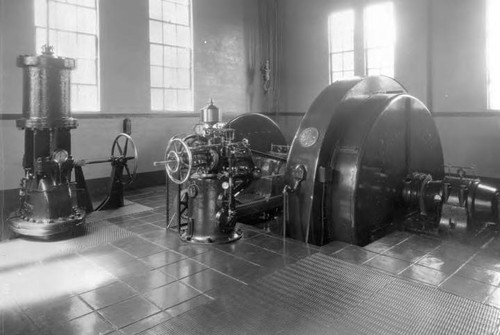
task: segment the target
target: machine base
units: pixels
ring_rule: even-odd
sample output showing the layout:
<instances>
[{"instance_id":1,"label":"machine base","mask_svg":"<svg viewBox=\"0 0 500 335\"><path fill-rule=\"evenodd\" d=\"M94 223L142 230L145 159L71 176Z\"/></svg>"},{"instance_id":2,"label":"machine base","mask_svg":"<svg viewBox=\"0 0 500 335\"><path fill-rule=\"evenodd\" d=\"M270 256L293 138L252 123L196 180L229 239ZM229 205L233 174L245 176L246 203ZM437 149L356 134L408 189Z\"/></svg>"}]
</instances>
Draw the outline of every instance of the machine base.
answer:
<instances>
[{"instance_id":1,"label":"machine base","mask_svg":"<svg viewBox=\"0 0 500 335\"><path fill-rule=\"evenodd\" d=\"M208 236L189 236L186 231L182 232L179 236L182 241L195 244L218 244L229 243L237 240L242 237L242 232L239 228L227 234L216 235Z\"/></svg>"},{"instance_id":2,"label":"machine base","mask_svg":"<svg viewBox=\"0 0 500 335\"><path fill-rule=\"evenodd\" d=\"M49 240L74 231L77 228L85 222L86 215L85 211L75 210L75 215L54 220L36 220L28 217L24 217L17 213L17 216L8 220L9 226L14 233L22 236L31 237L39 239Z\"/></svg>"}]
</instances>

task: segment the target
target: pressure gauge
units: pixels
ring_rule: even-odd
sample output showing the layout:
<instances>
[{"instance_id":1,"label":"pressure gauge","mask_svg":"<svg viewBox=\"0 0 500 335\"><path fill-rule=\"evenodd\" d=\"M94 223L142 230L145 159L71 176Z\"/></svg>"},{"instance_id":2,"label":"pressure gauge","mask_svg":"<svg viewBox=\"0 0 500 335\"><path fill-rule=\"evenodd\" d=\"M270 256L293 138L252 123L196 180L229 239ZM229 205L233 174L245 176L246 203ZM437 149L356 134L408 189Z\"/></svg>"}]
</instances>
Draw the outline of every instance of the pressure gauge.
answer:
<instances>
[{"instance_id":1,"label":"pressure gauge","mask_svg":"<svg viewBox=\"0 0 500 335\"><path fill-rule=\"evenodd\" d=\"M60 165L64 163L68 160L69 155L67 151L63 149L57 149L53 152L52 157L53 161L58 164Z\"/></svg>"},{"instance_id":2,"label":"pressure gauge","mask_svg":"<svg viewBox=\"0 0 500 335\"><path fill-rule=\"evenodd\" d=\"M196 124L194 127L194 133L199 136L205 136L205 125L203 124Z\"/></svg>"},{"instance_id":3,"label":"pressure gauge","mask_svg":"<svg viewBox=\"0 0 500 335\"><path fill-rule=\"evenodd\" d=\"M317 141L319 136L319 132L317 128L313 127L310 127L303 130L302 131L299 136L299 142L303 147L307 148L313 146Z\"/></svg>"}]
</instances>

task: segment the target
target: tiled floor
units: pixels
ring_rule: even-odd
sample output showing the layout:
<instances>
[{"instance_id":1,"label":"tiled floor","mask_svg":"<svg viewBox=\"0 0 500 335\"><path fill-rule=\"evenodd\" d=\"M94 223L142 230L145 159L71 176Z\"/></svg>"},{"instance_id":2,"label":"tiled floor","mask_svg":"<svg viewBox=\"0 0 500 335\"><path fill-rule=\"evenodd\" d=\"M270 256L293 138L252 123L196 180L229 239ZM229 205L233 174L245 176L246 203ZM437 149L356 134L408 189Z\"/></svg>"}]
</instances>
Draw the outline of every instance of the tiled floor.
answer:
<instances>
[{"instance_id":1,"label":"tiled floor","mask_svg":"<svg viewBox=\"0 0 500 335\"><path fill-rule=\"evenodd\" d=\"M500 241L496 235L490 234L465 242L397 232L383 238L363 248L336 241L322 248L283 238L255 227L243 225L244 237L235 243L211 246L184 244L175 231L165 230L165 197L163 187L128 192L128 206L111 213L98 213L88 220L113 229L114 239L101 240L96 244L81 244L76 248L69 247L70 240L65 242L45 243L21 240L8 241L0 244L0 334L137 334L179 316L199 306L226 297L228 293L237 291L276 271L316 253L322 253L349 263L358 264L402 279L420 283L485 304L500 308Z\"/></svg>"}]
</instances>

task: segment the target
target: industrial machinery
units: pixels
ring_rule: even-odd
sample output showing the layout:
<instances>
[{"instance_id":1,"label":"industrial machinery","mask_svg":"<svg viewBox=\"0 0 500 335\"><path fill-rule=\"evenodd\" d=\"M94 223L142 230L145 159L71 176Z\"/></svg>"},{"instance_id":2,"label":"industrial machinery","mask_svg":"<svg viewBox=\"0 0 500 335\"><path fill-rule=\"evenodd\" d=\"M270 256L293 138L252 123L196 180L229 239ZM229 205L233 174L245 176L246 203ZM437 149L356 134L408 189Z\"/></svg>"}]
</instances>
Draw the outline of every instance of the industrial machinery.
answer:
<instances>
[{"instance_id":1,"label":"industrial machinery","mask_svg":"<svg viewBox=\"0 0 500 335\"><path fill-rule=\"evenodd\" d=\"M180 235L182 240L195 243L221 243L233 241L241 237L241 232L235 228L236 222L255 214L268 212L281 206L281 192L283 188L283 177L287 149L286 142L277 125L269 118L260 114L248 114L237 117L225 124L221 123L221 112L211 101L208 106L201 110L201 122L195 126L194 133L186 136L174 136L167 145L164 161L155 163L156 166L164 163L169 180L178 185L177 205L175 211Z\"/></svg>"},{"instance_id":2,"label":"industrial machinery","mask_svg":"<svg viewBox=\"0 0 500 335\"><path fill-rule=\"evenodd\" d=\"M358 245L364 245L386 234L389 230L397 228L457 235L474 234L490 224L496 225L499 220L499 190L466 175L463 169L457 168L454 175L445 174L440 138L430 112L419 100L407 94L405 89L393 79L381 76L337 81L325 89L315 100L301 122L290 149L286 169L285 204L284 219L288 235L296 239L319 245L335 240L339 240Z\"/></svg>"},{"instance_id":3,"label":"industrial machinery","mask_svg":"<svg viewBox=\"0 0 500 335\"><path fill-rule=\"evenodd\" d=\"M195 128L195 134L171 139L166 150L164 163L170 180L179 185L176 213L181 236L186 241L205 243L233 241L241 235L235 229L235 221L243 221L246 213L251 209L253 213L264 212L270 209L283 209L283 225L279 227L283 235L320 246L336 239L358 245L365 245L396 229L457 236L471 236L499 222L499 191L494 187L486 185L464 168L445 169L440 137L431 114L424 104L407 93L399 83L389 77L379 76L337 81L328 87L317 97L304 117L288 150L278 127L265 116L257 114L244 115L224 125L220 123L220 112L212 103L202 110L201 121ZM255 194L264 195L263 199L256 199ZM281 152L272 148L286 148ZM249 194L251 201L245 202Z\"/></svg>"},{"instance_id":4,"label":"industrial machinery","mask_svg":"<svg viewBox=\"0 0 500 335\"><path fill-rule=\"evenodd\" d=\"M123 206L123 185L132 182L136 173L137 152L134 141L128 134L120 134L113 143L111 157L97 160L85 160L75 161L71 154L71 138L70 131L78 126L78 121L71 116L70 103L70 72L75 66L75 59L55 57L51 47L45 47L42 56L18 56L17 65L23 68L23 118L16 122L18 128L25 131L25 145L23 162L24 176L21 180L20 191L20 206L16 213L8 220L12 231L20 235L46 239L71 231L84 222L87 213L93 210L92 204L82 170L82 166L95 163L110 162L113 166L108 196L98 209L110 206ZM76 181L71 183L71 175L74 168ZM135 163L131 170L127 164L131 159Z\"/></svg>"}]
</instances>

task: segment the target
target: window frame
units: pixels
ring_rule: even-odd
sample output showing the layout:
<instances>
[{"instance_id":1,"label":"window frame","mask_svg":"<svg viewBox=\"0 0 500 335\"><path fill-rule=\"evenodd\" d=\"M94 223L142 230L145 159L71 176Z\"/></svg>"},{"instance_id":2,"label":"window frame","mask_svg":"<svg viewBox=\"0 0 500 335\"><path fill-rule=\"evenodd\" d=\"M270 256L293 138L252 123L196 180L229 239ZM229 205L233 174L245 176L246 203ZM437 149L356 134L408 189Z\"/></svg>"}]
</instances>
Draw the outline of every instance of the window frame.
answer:
<instances>
[{"instance_id":1,"label":"window frame","mask_svg":"<svg viewBox=\"0 0 500 335\"><path fill-rule=\"evenodd\" d=\"M83 113L99 113L101 110L101 95L100 46L99 4L99 0L92 0L95 6L86 6L78 3L74 0L33 0L34 6L35 49L49 42L54 47L55 55L63 57L74 58L76 62L76 69L72 71L71 92L71 108L72 112ZM56 4L64 4L78 8L83 8L95 10L95 33L91 33L76 29L75 30L56 28L52 28L51 20L50 5L51 3ZM74 48L72 52L77 54L78 48L78 36L93 36L95 45L95 58L83 58L73 57L63 54L58 54L58 46L54 44L52 37L60 33L76 34ZM79 61L83 60L94 62L95 72L95 83L91 84L85 83L74 83L75 71L78 71ZM87 106L80 108L79 105L75 105L75 95L80 86L94 87L96 92L96 104L91 107ZM44 3L49 7L45 9L44 20L42 24L38 24L37 2ZM40 28L44 37L42 43L38 39L37 32ZM47 42L47 28L49 32L49 39ZM42 50L36 50L38 53ZM49 15L48 19L45 15Z\"/></svg>"},{"instance_id":2,"label":"window frame","mask_svg":"<svg viewBox=\"0 0 500 335\"><path fill-rule=\"evenodd\" d=\"M500 5L496 0L487 0L485 4L485 52L486 74L486 107L488 111L500 112L500 69L498 69L498 76L494 78L497 83L497 93L492 92L492 69L491 71L494 55L490 55L492 52L492 41L495 41L497 51L500 55L500 24L497 23L497 30L493 32L491 31L493 27L491 21L493 18L493 22L497 22L493 17L492 11L490 9L494 2L500 9ZM492 96L496 94L498 100L497 105L492 105Z\"/></svg>"},{"instance_id":3,"label":"window frame","mask_svg":"<svg viewBox=\"0 0 500 335\"><path fill-rule=\"evenodd\" d=\"M396 68L395 67L395 54L397 39L397 35L395 23L395 8L394 1L375 1L371 2L364 2L363 4L348 6L343 6L330 13L328 17L328 35L329 79L330 85L333 81L332 80L331 52L332 53L330 37L332 33L331 31L330 18L335 14L352 10L354 13L354 29L353 33L354 45L354 76L368 76L369 67L368 62L368 51L366 33L366 9L371 6L375 6L381 4L388 3L392 5L393 27L393 35L392 50L393 52L391 76L394 77ZM383 73L381 75L389 75Z\"/></svg>"},{"instance_id":4,"label":"window frame","mask_svg":"<svg viewBox=\"0 0 500 335\"><path fill-rule=\"evenodd\" d=\"M151 112L159 113L194 112L194 67L193 14L193 0L186 0L188 9L188 24L183 24L176 21L169 21L165 20L163 10L166 2L174 5L174 6L185 1L179 0L158 0L161 4L161 19L152 17L151 12L151 2L156 0L148 0L148 25L149 29L148 33L149 47L149 73L150 77L149 86L149 94L150 108ZM189 42L187 45L179 43L173 43L169 44L165 39L165 25L171 25L176 28L175 39L179 34L176 27L187 27L189 30ZM176 66L169 66L165 64L165 52L166 48L175 48L177 53ZM151 22L158 22L162 25L161 38L162 42L152 41ZM179 70L189 70L189 83L188 88L181 87L177 84L179 77ZM152 60L151 51L154 45L162 47L161 65L153 64ZM189 65L186 67L179 66L179 59L178 53L180 49L189 52ZM161 68L162 73L161 78L161 86L153 86L153 68ZM153 93L160 90L162 93L162 108L154 108ZM167 91L174 91L177 100L174 107L167 106ZM184 106L180 100L179 96L179 92L183 92L189 94L189 100ZM168 69L176 73L176 78L167 80L165 72ZM168 81L175 85L167 86Z\"/></svg>"}]
</instances>

